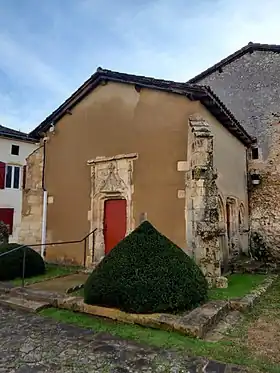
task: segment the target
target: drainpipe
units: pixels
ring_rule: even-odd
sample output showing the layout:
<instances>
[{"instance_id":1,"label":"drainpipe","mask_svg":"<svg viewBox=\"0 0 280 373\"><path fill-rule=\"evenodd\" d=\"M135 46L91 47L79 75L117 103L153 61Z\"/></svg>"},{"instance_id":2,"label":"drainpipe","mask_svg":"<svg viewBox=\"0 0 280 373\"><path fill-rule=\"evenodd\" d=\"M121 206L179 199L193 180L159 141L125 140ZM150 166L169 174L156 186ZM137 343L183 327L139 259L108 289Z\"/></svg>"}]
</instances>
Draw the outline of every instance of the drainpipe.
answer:
<instances>
[{"instance_id":1,"label":"drainpipe","mask_svg":"<svg viewBox=\"0 0 280 373\"><path fill-rule=\"evenodd\" d=\"M41 232L41 255L44 259L45 253L46 240L47 220L47 203L48 193L46 189L45 182L45 174L46 154L46 144L47 138L43 138L43 161L42 180L43 200L42 222Z\"/></svg>"}]
</instances>

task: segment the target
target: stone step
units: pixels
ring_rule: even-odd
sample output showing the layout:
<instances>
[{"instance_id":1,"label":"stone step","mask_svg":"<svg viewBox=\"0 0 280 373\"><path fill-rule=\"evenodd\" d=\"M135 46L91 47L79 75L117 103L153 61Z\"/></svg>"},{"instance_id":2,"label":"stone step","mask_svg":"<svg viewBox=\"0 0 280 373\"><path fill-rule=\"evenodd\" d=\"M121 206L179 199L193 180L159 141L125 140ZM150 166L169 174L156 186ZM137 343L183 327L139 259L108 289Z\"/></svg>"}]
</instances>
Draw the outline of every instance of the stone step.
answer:
<instances>
[{"instance_id":1,"label":"stone step","mask_svg":"<svg viewBox=\"0 0 280 373\"><path fill-rule=\"evenodd\" d=\"M235 325L241 321L244 317L240 311L236 310L235 311L231 311L226 315L210 330L205 334L204 339L205 341L210 342L215 342L219 341L225 337L226 333L230 331Z\"/></svg>"},{"instance_id":2,"label":"stone step","mask_svg":"<svg viewBox=\"0 0 280 373\"><path fill-rule=\"evenodd\" d=\"M40 282L30 285L26 286L27 289L31 289L43 291L49 291L49 292L65 294L72 291L71 290L71 289L82 285L87 281L88 277L88 275L83 273L77 273L75 274L70 274L66 276L51 279Z\"/></svg>"},{"instance_id":3,"label":"stone step","mask_svg":"<svg viewBox=\"0 0 280 373\"><path fill-rule=\"evenodd\" d=\"M229 302L221 300L217 300L215 301L211 301L197 308L183 316L179 322L186 327L187 325L189 329L193 331L193 335L200 338L204 338L207 332L215 326L229 311Z\"/></svg>"},{"instance_id":4,"label":"stone step","mask_svg":"<svg viewBox=\"0 0 280 373\"><path fill-rule=\"evenodd\" d=\"M54 307L58 306L57 305L58 299L63 299L66 295L58 293L47 291L35 289L31 289L26 287L27 288L16 288L12 289L9 293L10 297L20 298L24 298L24 299L41 303L47 303Z\"/></svg>"},{"instance_id":5,"label":"stone step","mask_svg":"<svg viewBox=\"0 0 280 373\"><path fill-rule=\"evenodd\" d=\"M218 324L221 319L230 312L229 302L222 300L214 300L216 301L211 301L184 314L180 316L176 315L172 315L162 314L157 320L166 326L164 327L169 327L169 330L174 330L183 334L202 339L214 326Z\"/></svg>"},{"instance_id":6,"label":"stone step","mask_svg":"<svg viewBox=\"0 0 280 373\"><path fill-rule=\"evenodd\" d=\"M4 306L19 310L20 310L28 312L38 312L43 309L51 306L50 305L50 304L46 302L41 302L30 300L25 299L20 297L12 297L6 296L8 297L1 297L0 300L0 306Z\"/></svg>"}]
</instances>

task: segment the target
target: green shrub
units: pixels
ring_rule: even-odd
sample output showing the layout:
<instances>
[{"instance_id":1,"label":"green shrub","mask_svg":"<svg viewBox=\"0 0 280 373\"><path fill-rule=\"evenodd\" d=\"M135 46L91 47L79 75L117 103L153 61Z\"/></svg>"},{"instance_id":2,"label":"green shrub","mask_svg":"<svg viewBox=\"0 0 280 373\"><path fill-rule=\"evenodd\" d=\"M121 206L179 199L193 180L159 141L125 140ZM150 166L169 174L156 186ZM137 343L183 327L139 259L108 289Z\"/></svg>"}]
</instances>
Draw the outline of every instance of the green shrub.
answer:
<instances>
[{"instance_id":1,"label":"green shrub","mask_svg":"<svg viewBox=\"0 0 280 373\"><path fill-rule=\"evenodd\" d=\"M135 230L117 245L99 264L89 277L85 285L84 292L85 303L118 308L126 312L139 313L174 312L191 309L206 300L208 287L207 282L198 266L186 253L155 229L149 222L145 221Z\"/></svg>"},{"instance_id":2,"label":"green shrub","mask_svg":"<svg viewBox=\"0 0 280 373\"><path fill-rule=\"evenodd\" d=\"M5 281L12 280L18 277L22 277L23 259L23 249L20 249L3 256L0 256L0 281ZM43 260L41 256L37 252L30 248L26 247L26 253L25 276L26 278L31 277L45 273L45 265ZM10 251L22 245L10 243L12 244L4 244L0 245L0 255L5 252Z\"/></svg>"},{"instance_id":3,"label":"green shrub","mask_svg":"<svg viewBox=\"0 0 280 373\"><path fill-rule=\"evenodd\" d=\"M265 240L262 234L258 232L252 232L250 239L250 243L249 252L250 256L256 260L259 261L266 263L273 262L273 258L271 256L269 247L265 241Z\"/></svg>"}]
</instances>

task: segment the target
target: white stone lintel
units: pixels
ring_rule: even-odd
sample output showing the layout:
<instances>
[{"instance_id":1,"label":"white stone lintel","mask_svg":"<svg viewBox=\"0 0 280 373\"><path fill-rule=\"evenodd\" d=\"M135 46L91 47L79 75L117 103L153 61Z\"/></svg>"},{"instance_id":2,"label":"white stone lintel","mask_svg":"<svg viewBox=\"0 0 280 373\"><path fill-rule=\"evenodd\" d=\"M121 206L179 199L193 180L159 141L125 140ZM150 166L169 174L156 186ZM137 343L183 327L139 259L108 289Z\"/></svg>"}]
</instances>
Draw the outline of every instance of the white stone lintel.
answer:
<instances>
[{"instance_id":1,"label":"white stone lintel","mask_svg":"<svg viewBox=\"0 0 280 373\"><path fill-rule=\"evenodd\" d=\"M138 153L130 153L128 154L121 154L110 157L103 156L99 156L94 159L90 160L87 161L87 164L90 165L98 163L114 161L114 160L129 159L137 159L138 157Z\"/></svg>"}]
</instances>

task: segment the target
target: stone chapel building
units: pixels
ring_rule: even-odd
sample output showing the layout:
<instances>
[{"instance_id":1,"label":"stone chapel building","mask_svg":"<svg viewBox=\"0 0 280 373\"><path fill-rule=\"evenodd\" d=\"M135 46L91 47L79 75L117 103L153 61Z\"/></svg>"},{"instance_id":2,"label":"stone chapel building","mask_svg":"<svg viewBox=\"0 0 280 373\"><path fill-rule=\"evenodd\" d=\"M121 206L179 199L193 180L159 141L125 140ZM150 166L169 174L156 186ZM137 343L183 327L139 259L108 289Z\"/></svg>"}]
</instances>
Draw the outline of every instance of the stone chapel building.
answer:
<instances>
[{"instance_id":1,"label":"stone chapel building","mask_svg":"<svg viewBox=\"0 0 280 373\"><path fill-rule=\"evenodd\" d=\"M248 251L247 153L253 140L219 98L207 87L115 72L99 68L81 87L30 134L41 142L41 147L27 159L27 178L24 192L21 242L26 244L78 240L94 230L87 243L86 265L90 266L99 261L120 240L146 218L160 231L195 258L209 278L218 278L233 252ZM66 261L83 264L83 245L46 246L46 256L48 260Z\"/></svg>"},{"instance_id":2,"label":"stone chapel building","mask_svg":"<svg viewBox=\"0 0 280 373\"><path fill-rule=\"evenodd\" d=\"M249 188L250 212L250 225L252 236L256 231L275 259L280 260L280 124L280 45L258 44L250 43L190 80L190 84L204 84L210 87L231 111L250 135L256 139L249 161L249 171L254 182Z\"/></svg>"}]
</instances>

